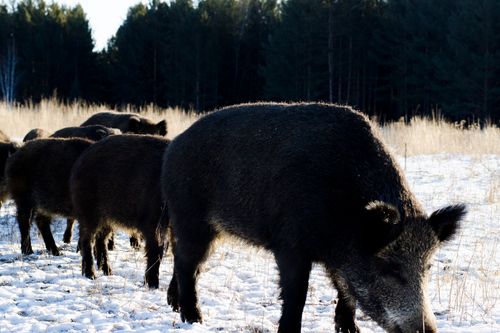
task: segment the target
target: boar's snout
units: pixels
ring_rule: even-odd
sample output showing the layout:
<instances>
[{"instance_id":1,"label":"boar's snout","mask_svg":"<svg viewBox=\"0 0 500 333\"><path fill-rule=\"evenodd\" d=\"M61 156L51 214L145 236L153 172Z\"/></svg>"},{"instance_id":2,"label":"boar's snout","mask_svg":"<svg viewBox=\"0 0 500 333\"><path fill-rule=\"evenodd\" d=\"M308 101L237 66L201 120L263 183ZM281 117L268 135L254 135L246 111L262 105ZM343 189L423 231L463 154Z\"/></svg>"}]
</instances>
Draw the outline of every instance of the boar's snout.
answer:
<instances>
[{"instance_id":1,"label":"boar's snout","mask_svg":"<svg viewBox=\"0 0 500 333\"><path fill-rule=\"evenodd\" d=\"M435 318L433 314L430 314L422 319L422 317L416 318L407 322L400 326L398 326L394 333L437 333L437 327Z\"/></svg>"}]
</instances>

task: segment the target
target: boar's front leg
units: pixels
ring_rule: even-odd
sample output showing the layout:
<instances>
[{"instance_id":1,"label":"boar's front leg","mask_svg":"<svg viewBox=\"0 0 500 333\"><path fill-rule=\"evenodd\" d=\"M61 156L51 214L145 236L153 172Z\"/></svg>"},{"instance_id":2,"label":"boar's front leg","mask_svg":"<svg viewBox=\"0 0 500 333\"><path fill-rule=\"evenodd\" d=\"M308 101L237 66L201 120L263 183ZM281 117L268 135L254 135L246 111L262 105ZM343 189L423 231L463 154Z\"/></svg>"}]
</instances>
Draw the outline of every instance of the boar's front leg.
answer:
<instances>
[{"instance_id":1,"label":"boar's front leg","mask_svg":"<svg viewBox=\"0 0 500 333\"><path fill-rule=\"evenodd\" d=\"M66 227L63 238L63 242L68 244L71 242L72 236L72 232L75 220L70 218L68 218Z\"/></svg>"},{"instance_id":2,"label":"boar's front leg","mask_svg":"<svg viewBox=\"0 0 500 333\"><path fill-rule=\"evenodd\" d=\"M338 300L335 311L335 328L336 332L345 333L358 333L361 331L356 324L355 319L356 301L349 291L345 283L344 283L338 278L334 278L334 281L333 281L338 293Z\"/></svg>"},{"instance_id":3,"label":"boar's front leg","mask_svg":"<svg viewBox=\"0 0 500 333\"><path fill-rule=\"evenodd\" d=\"M53 237L50 227L51 221L50 217L40 213L37 213L35 217L35 221L44 241L47 250L51 252L53 255L57 256L62 255L58 248Z\"/></svg>"},{"instance_id":4,"label":"boar's front leg","mask_svg":"<svg viewBox=\"0 0 500 333\"><path fill-rule=\"evenodd\" d=\"M285 333L289 333L300 332L301 328L301 323L303 308L305 304L307 293L309 276L312 265L311 261L304 257L300 254L291 250L285 250L281 249L278 253L275 252L276 261L278 266L280 277L281 298L283 301L282 310L282 314L280 319L278 332Z\"/></svg>"},{"instance_id":5,"label":"boar's front leg","mask_svg":"<svg viewBox=\"0 0 500 333\"><path fill-rule=\"evenodd\" d=\"M29 255L34 253L31 244L30 231L32 215L32 208L28 205L18 202L16 202L17 208L17 219L20 231L21 237L21 250L23 255Z\"/></svg>"}]
</instances>

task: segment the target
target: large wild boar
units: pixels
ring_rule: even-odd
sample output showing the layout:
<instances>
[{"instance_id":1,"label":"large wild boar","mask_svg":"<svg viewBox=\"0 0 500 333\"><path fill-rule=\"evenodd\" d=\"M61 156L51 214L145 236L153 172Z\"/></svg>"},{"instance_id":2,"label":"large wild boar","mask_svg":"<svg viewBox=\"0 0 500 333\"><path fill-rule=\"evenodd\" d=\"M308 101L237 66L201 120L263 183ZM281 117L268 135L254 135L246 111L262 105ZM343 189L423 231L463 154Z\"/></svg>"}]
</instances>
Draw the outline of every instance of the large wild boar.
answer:
<instances>
[{"instance_id":1,"label":"large wild boar","mask_svg":"<svg viewBox=\"0 0 500 333\"><path fill-rule=\"evenodd\" d=\"M426 295L426 282L432 255L440 245L454 235L466 208L460 205L446 207L428 216L410 191L401 171L367 118L348 107L323 104L249 104L225 108L202 118L172 141L164 156L162 171L162 189L172 230L175 237L174 274L169 288L168 299L174 310L180 309L182 321L202 322L196 291L197 277L214 239L223 232L269 250L274 254L280 274L281 297L283 301L279 332L299 332L312 263L319 263L324 266L338 292L339 301L336 308L335 329L341 332L358 332L354 317L356 304L388 332L436 332L436 323Z\"/></svg>"},{"instance_id":2,"label":"large wild boar","mask_svg":"<svg viewBox=\"0 0 500 333\"><path fill-rule=\"evenodd\" d=\"M93 115L83 123L80 126L97 125L102 125L107 127L120 129L122 133L128 133L145 134L165 136L167 133L167 124L165 120L155 123L148 119L137 114L112 111L105 112L100 112Z\"/></svg>"},{"instance_id":3,"label":"large wild boar","mask_svg":"<svg viewBox=\"0 0 500 333\"><path fill-rule=\"evenodd\" d=\"M68 182L72 166L81 153L91 145L94 141L78 138L65 139L59 138L46 138L27 142L7 160L5 172L7 191L15 202L17 207L17 218L21 235L21 250L23 255L33 254L29 230L33 216L43 238L47 249L54 255L60 255L60 251L56 245L50 227L52 215L58 215L73 218Z\"/></svg>"},{"instance_id":4,"label":"large wild boar","mask_svg":"<svg viewBox=\"0 0 500 333\"><path fill-rule=\"evenodd\" d=\"M79 221L80 243L82 258L82 274L91 279L95 278L93 251L94 245L97 253L97 266L106 275L111 274L106 247L106 238L98 235L107 235L115 228L123 229L141 234L144 240L147 260L145 279L150 288L158 288L159 265L162 258L166 228L158 224L162 207L160 183L161 164L163 153L169 141L159 137L143 135L122 135L109 137L93 145L78 159L73 168L70 181L70 188L75 215Z\"/></svg>"}]
</instances>

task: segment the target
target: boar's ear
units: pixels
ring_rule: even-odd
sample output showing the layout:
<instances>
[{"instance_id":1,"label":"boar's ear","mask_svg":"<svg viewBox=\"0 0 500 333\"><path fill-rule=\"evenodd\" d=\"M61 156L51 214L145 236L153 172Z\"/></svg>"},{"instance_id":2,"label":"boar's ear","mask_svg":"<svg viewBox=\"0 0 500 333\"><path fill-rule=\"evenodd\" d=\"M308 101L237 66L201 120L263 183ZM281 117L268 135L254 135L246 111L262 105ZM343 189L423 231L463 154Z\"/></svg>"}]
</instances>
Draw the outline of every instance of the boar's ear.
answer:
<instances>
[{"instance_id":1,"label":"boar's ear","mask_svg":"<svg viewBox=\"0 0 500 333\"><path fill-rule=\"evenodd\" d=\"M465 216L467 212L465 204L459 204L446 207L433 212L429 218L429 222L434 231L441 242L447 241L451 239L456 233L459 227L461 219Z\"/></svg>"},{"instance_id":2,"label":"boar's ear","mask_svg":"<svg viewBox=\"0 0 500 333\"><path fill-rule=\"evenodd\" d=\"M159 121L156 125L159 135L164 136L167 134L167 124L165 120Z\"/></svg>"},{"instance_id":3,"label":"boar's ear","mask_svg":"<svg viewBox=\"0 0 500 333\"><path fill-rule=\"evenodd\" d=\"M129 119L128 128L128 132L130 132L137 133L140 127L140 122L141 124L140 118L135 116L131 116Z\"/></svg>"},{"instance_id":4,"label":"boar's ear","mask_svg":"<svg viewBox=\"0 0 500 333\"><path fill-rule=\"evenodd\" d=\"M379 201L372 201L365 207L366 219L363 224L363 242L367 250L371 253L376 253L382 249L397 238L401 232L402 228L400 221L400 215L398 210L392 205Z\"/></svg>"}]
</instances>

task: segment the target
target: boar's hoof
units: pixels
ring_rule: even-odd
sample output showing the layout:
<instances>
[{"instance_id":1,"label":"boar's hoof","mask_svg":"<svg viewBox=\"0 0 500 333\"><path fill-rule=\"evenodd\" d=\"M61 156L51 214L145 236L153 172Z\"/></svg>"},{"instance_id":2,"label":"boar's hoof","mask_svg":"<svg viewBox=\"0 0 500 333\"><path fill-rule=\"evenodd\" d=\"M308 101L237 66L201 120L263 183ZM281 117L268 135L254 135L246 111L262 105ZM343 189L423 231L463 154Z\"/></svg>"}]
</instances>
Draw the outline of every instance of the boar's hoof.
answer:
<instances>
[{"instance_id":1,"label":"boar's hoof","mask_svg":"<svg viewBox=\"0 0 500 333\"><path fill-rule=\"evenodd\" d=\"M145 282L148 285L149 289L158 289L159 287L159 281L158 276L154 277L146 277Z\"/></svg>"},{"instance_id":2,"label":"boar's hoof","mask_svg":"<svg viewBox=\"0 0 500 333\"><path fill-rule=\"evenodd\" d=\"M52 255L57 256L61 256L62 254L62 252L57 248L55 248L51 250Z\"/></svg>"},{"instance_id":3,"label":"boar's hoof","mask_svg":"<svg viewBox=\"0 0 500 333\"><path fill-rule=\"evenodd\" d=\"M130 244L133 249L138 250L140 249L140 242L138 238L133 236L131 237L130 238Z\"/></svg>"},{"instance_id":4,"label":"boar's hoof","mask_svg":"<svg viewBox=\"0 0 500 333\"><path fill-rule=\"evenodd\" d=\"M29 255L34 254L34 251L30 248L28 249L23 249L22 252L23 255Z\"/></svg>"},{"instance_id":5,"label":"boar's hoof","mask_svg":"<svg viewBox=\"0 0 500 333\"><path fill-rule=\"evenodd\" d=\"M202 323L202 317L200 309L197 307L195 307L191 309L185 309L181 308L181 318L182 322L187 322L191 324L196 323L194 322Z\"/></svg>"},{"instance_id":6,"label":"boar's hoof","mask_svg":"<svg viewBox=\"0 0 500 333\"><path fill-rule=\"evenodd\" d=\"M112 274L112 270L109 266L105 265L102 267L102 271L105 276L113 275Z\"/></svg>"},{"instance_id":7,"label":"boar's hoof","mask_svg":"<svg viewBox=\"0 0 500 333\"><path fill-rule=\"evenodd\" d=\"M96 279L96 275L94 269L92 267L87 269L85 266L85 264L83 264L82 271L82 275L83 275L88 278L92 280L94 280Z\"/></svg>"},{"instance_id":8,"label":"boar's hoof","mask_svg":"<svg viewBox=\"0 0 500 333\"><path fill-rule=\"evenodd\" d=\"M335 332L340 333L359 333L361 332L359 328L352 320L345 321L337 320L336 318L335 323Z\"/></svg>"}]
</instances>

